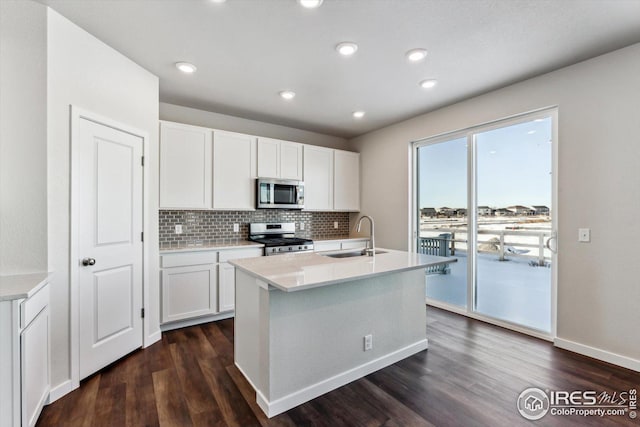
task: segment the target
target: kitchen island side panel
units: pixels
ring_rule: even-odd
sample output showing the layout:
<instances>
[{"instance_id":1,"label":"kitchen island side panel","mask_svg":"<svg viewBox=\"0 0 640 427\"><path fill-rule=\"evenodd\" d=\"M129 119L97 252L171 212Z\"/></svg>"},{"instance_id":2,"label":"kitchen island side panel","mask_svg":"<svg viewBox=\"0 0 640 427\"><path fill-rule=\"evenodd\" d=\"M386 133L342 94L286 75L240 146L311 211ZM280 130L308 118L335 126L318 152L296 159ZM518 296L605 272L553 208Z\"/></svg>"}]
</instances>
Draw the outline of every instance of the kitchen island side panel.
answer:
<instances>
[{"instance_id":1,"label":"kitchen island side panel","mask_svg":"<svg viewBox=\"0 0 640 427\"><path fill-rule=\"evenodd\" d=\"M260 367L260 350L261 336L264 332L260 324L260 288L257 284L256 278L236 269L234 337L234 357L236 365L256 390L262 390L262 383Z\"/></svg>"},{"instance_id":2,"label":"kitchen island side panel","mask_svg":"<svg viewBox=\"0 0 640 427\"><path fill-rule=\"evenodd\" d=\"M270 403L352 370L360 368L408 347L423 345L422 349L426 348L426 309L424 297L425 270L415 270L296 292L284 292L273 289L269 291L269 346L268 350L269 386L261 389L264 396ZM370 333L373 339L373 349L364 351L364 337Z\"/></svg>"}]
</instances>

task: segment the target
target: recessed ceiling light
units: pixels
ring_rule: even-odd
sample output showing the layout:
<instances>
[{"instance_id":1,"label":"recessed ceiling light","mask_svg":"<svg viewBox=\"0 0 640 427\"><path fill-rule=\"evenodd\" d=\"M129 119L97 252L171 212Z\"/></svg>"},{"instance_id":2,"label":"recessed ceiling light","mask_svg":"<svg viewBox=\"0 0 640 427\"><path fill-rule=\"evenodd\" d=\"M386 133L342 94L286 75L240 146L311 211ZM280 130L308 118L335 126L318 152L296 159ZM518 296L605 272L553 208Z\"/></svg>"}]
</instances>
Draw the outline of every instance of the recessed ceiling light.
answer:
<instances>
[{"instance_id":1,"label":"recessed ceiling light","mask_svg":"<svg viewBox=\"0 0 640 427\"><path fill-rule=\"evenodd\" d=\"M537 133L536 132L535 130L531 130L527 132L529 135Z\"/></svg>"},{"instance_id":2,"label":"recessed ceiling light","mask_svg":"<svg viewBox=\"0 0 640 427\"><path fill-rule=\"evenodd\" d=\"M354 54L358 49L358 47L356 43L350 42L340 42L336 47L336 49L341 55L346 56L350 56Z\"/></svg>"},{"instance_id":3,"label":"recessed ceiling light","mask_svg":"<svg viewBox=\"0 0 640 427\"><path fill-rule=\"evenodd\" d=\"M226 0L209 0L213 3L218 3L218 4L226 2Z\"/></svg>"},{"instance_id":4,"label":"recessed ceiling light","mask_svg":"<svg viewBox=\"0 0 640 427\"><path fill-rule=\"evenodd\" d=\"M197 70L196 66L190 63L186 62L177 62L175 65L179 70L185 73L189 74L193 73Z\"/></svg>"},{"instance_id":5,"label":"recessed ceiling light","mask_svg":"<svg viewBox=\"0 0 640 427\"><path fill-rule=\"evenodd\" d=\"M364 111L356 111L352 113L352 114L355 119L360 119L364 117L365 113Z\"/></svg>"},{"instance_id":6,"label":"recessed ceiling light","mask_svg":"<svg viewBox=\"0 0 640 427\"><path fill-rule=\"evenodd\" d=\"M415 48L417 49L412 49L407 52L406 55L407 59L412 62L418 62L424 59L427 55L427 51L425 49L419 48Z\"/></svg>"},{"instance_id":7,"label":"recessed ceiling light","mask_svg":"<svg viewBox=\"0 0 640 427\"><path fill-rule=\"evenodd\" d=\"M432 88L437 85L437 80L433 79L428 79L420 82L420 86L423 88L427 89Z\"/></svg>"},{"instance_id":8,"label":"recessed ceiling light","mask_svg":"<svg viewBox=\"0 0 640 427\"><path fill-rule=\"evenodd\" d=\"M287 90L279 92L279 94L282 98L286 100L290 100L294 98L296 94L292 91Z\"/></svg>"},{"instance_id":9,"label":"recessed ceiling light","mask_svg":"<svg viewBox=\"0 0 640 427\"><path fill-rule=\"evenodd\" d=\"M323 2L323 0L298 0L298 3L302 6L310 9L319 7Z\"/></svg>"}]
</instances>

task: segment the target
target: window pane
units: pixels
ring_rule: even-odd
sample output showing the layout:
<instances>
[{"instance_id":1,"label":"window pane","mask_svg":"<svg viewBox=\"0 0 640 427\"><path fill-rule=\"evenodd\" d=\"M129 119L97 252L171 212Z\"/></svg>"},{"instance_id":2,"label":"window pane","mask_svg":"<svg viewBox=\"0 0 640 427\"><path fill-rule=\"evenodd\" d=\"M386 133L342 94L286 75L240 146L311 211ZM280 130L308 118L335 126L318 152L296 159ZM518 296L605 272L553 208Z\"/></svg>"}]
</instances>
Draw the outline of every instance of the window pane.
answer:
<instances>
[{"instance_id":1,"label":"window pane","mask_svg":"<svg viewBox=\"0 0 640 427\"><path fill-rule=\"evenodd\" d=\"M418 169L417 173L418 187L419 229L417 247L417 252L434 255L455 256L458 262L441 267L435 267L428 270L426 281L426 296L430 299L465 308L467 304L467 249L466 245L467 227L467 146L466 137L418 147Z\"/></svg>"},{"instance_id":2,"label":"window pane","mask_svg":"<svg viewBox=\"0 0 640 427\"><path fill-rule=\"evenodd\" d=\"M543 245L551 235L552 165L552 122L550 118L538 119L475 134L477 160L477 191L478 213L477 279L475 295L475 311L496 318L539 330L549 332L551 327L551 254Z\"/></svg>"}]
</instances>

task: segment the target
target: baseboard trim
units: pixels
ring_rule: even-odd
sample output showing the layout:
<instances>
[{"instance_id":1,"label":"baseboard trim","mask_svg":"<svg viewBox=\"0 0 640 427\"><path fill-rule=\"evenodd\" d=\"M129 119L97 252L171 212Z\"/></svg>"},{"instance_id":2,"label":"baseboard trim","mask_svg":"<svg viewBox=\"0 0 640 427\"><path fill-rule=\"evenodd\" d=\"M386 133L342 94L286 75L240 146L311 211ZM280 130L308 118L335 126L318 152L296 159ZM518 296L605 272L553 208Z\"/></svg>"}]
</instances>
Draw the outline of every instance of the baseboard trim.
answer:
<instances>
[{"instance_id":1,"label":"baseboard trim","mask_svg":"<svg viewBox=\"0 0 640 427\"><path fill-rule=\"evenodd\" d=\"M239 366L237 362L234 362L234 363L237 368L245 378L247 381L256 392L258 392L258 389L249 376L247 375L246 374L240 365Z\"/></svg>"},{"instance_id":2,"label":"baseboard trim","mask_svg":"<svg viewBox=\"0 0 640 427\"><path fill-rule=\"evenodd\" d=\"M199 317L191 319L181 320L165 323L160 325L161 332L163 332L186 327L193 326L200 324L226 319L234 317L234 311L230 311L223 313L214 315Z\"/></svg>"},{"instance_id":3,"label":"baseboard trim","mask_svg":"<svg viewBox=\"0 0 640 427\"><path fill-rule=\"evenodd\" d=\"M147 336L144 341L143 346L143 348L146 348L157 342L161 340L162 336L162 330L159 330L154 333Z\"/></svg>"},{"instance_id":4,"label":"baseboard trim","mask_svg":"<svg viewBox=\"0 0 640 427\"><path fill-rule=\"evenodd\" d=\"M256 397L257 403L266 415L270 418L275 416L308 401L390 365L428 348L428 340L424 339L386 355L363 364L283 397L273 401L267 400L260 390L256 390Z\"/></svg>"},{"instance_id":5,"label":"baseboard trim","mask_svg":"<svg viewBox=\"0 0 640 427\"><path fill-rule=\"evenodd\" d=\"M597 348L589 346L572 341L559 338L554 339L554 346L564 349L596 359L606 362L629 369L640 372L640 360L633 359L628 357Z\"/></svg>"},{"instance_id":6,"label":"baseboard trim","mask_svg":"<svg viewBox=\"0 0 640 427\"><path fill-rule=\"evenodd\" d=\"M54 402L77 388L78 387L74 387L71 379L64 381L56 386L51 388L49 394L48 398L45 403L47 405Z\"/></svg>"}]
</instances>

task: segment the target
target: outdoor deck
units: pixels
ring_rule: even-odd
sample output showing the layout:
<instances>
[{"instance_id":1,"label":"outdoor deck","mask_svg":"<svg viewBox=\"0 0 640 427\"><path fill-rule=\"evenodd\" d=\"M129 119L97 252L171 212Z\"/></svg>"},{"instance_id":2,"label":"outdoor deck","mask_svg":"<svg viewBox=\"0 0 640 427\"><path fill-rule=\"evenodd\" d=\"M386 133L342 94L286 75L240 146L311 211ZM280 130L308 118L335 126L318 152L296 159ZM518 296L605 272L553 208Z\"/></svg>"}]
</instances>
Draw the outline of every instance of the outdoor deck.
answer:
<instances>
[{"instance_id":1,"label":"outdoor deck","mask_svg":"<svg viewBox=\"0 0 640 427\"><path fill-rule=\"evenodd\" d=\"M546 332L550 332L551 292L551 268L547 266L532 266L530 259L518 257L509 257L504 261L499 261L497 254L479 254L477 273L478 277L477 306L476 311L485 315ZM428 298L461 307L466 307L467 274L467 254L458 250L454 255L459 259L457 263L450 264L450 272L446 274L430 274L426 276L426 294Z\"/></svg>"}]
</instances>

